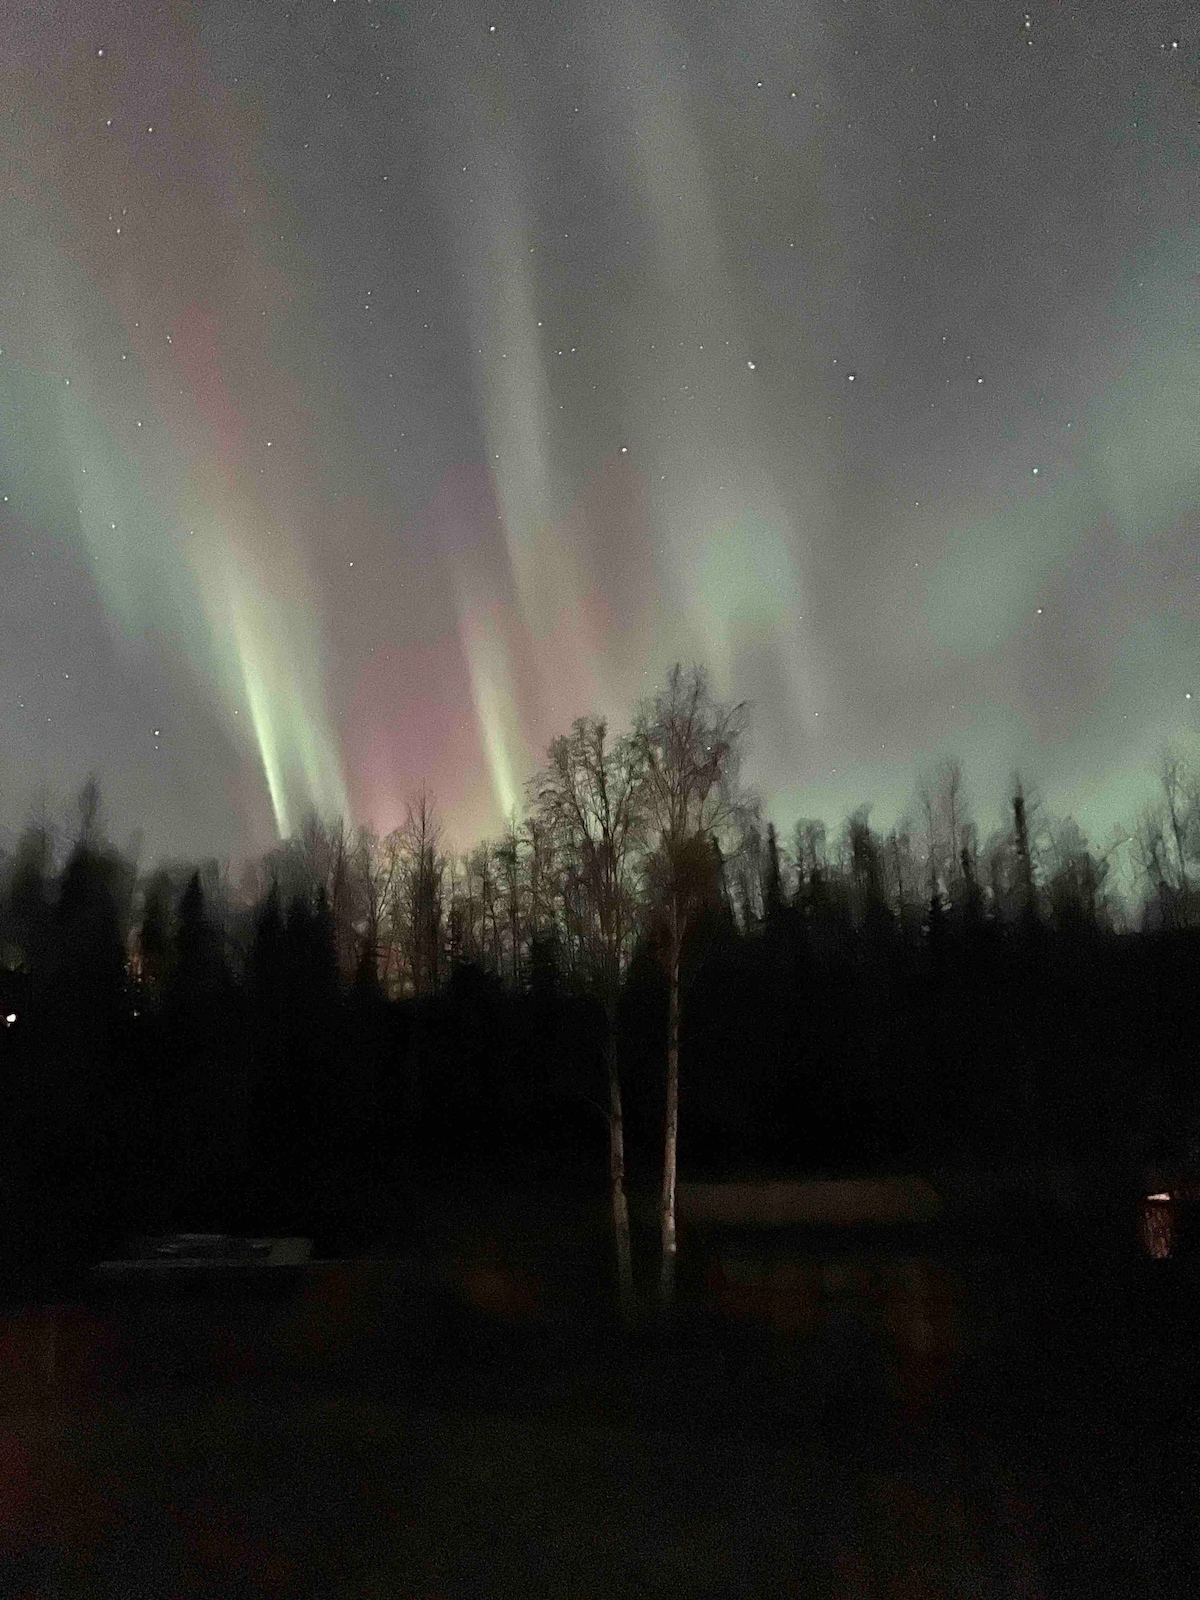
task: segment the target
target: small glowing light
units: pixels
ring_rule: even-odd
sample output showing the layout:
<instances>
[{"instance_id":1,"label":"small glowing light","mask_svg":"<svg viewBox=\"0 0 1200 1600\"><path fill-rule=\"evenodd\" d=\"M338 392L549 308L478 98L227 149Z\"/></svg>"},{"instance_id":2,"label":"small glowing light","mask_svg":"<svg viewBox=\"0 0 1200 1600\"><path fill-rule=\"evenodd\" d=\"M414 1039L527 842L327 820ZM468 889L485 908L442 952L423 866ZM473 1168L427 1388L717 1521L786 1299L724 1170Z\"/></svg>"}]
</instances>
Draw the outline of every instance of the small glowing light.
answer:
<instances>
[{"instance_id":1,"label":"small glowing light","mask_svg":"<svg viewBox=\"0 0 1200 1600\"><path fill-rule=\"evenodd\" d=\"M1153 1194L1146 1196L1147 1200L1155 1202L1169 1202L1171 1198L1169 1193L1162 1192Z\"/></svg>"},{"instance_id":2,"label":"small glowing light","mask_svg":"<svg viewBox=\"0 0 1200 1600\"><path fill-rule=\"evenodd\" d=\"M750 371L756 370L756 363L752 360L747 360L747 366Z\"/></svg>"},{"instance_id":3,"label":"small glowing light","mask_svg":"<svg viewBox=\"0 0 1200 1600\"><path fill-rule=\"evenodd\" d=\"M6 1025L12 1026L17 1020L17 1014L14 1012L10 1012L5 1017Z\"/></svg>"}]
</instances>

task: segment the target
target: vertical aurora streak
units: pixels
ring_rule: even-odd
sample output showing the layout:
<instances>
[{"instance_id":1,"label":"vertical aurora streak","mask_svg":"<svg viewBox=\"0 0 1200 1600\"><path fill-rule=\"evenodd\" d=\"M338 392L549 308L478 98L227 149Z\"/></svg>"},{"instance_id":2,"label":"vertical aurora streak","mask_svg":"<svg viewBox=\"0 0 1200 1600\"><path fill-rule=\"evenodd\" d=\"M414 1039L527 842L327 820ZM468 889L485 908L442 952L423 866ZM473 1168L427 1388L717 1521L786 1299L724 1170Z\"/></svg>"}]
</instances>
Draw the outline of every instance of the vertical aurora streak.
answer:
<instances>
[{"instance_id":1,"label":"vertical aurora streak","mask_svg":"<svg viewBox=\"0 0 1200 1600\"><path fill-rule=\"evenodd\" d=\"M318 597L308 577L304 538L278 529L267 489L256 490L249 452L254 425L225 380L237 348L237 312L214 319L197 309L221 276L251 296L265 287L252 226L241 220L269 208L239 172L227 140L237 137L234 118L217 137L218 112L205 101L205 69L185 28L165 25L162 68L179 73L184 88L160 137L180 142L190 121L201 123L210 139L203 181L192 186L186 227L155 219L138 139L153 137L153 123L131 128L129 117L104 119L103 172L127 203L113 206L99 240L90 228L97 203L85 176L98 132L86 128L6 206L7 264L25 291L28 329L1 367L15 434L26 445L20 509L32 524L60 503L63 479L71 485L73 519L121 651L149 635L174 641L202 689L215 699L234 743L251 740L279 835L290 832L310 806L330 814L348 808L340 755L325 706ZM258 329L251 328L258 381L268 390L289 385ZM118 266L112 253L126 237L157 232L140 270ZM214 269L200 249L190 260L184 235L206 227L229 253ZM68 96L94 71L75 56L60 90ZM160 281L153 275L165 249L172 270ZM95 97L86 88L78 97L84 109ZM31 362L15 360L23 343Z\"/></svg>"}]
</instances>

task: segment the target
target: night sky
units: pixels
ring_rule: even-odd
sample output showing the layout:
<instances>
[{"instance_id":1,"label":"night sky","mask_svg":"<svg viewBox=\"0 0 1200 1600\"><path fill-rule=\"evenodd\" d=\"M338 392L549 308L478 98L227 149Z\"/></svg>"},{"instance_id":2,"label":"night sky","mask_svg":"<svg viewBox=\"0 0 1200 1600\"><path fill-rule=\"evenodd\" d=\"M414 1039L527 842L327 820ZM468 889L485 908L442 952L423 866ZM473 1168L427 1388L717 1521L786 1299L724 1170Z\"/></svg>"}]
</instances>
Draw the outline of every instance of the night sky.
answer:
<instances>
[{"instance_id":1,"label":"night sky","mask_svg":"<svg viewBox=\"0 0 1200 1600\"><path fill-rule=\"evenodd\" d=\"M781 825L873 802L881 825L910 805L920 766L959 754L982 827L994 826L1014 767L1101 843L1116 819L1133 820L1164 739L1195 749L1200 718L1200 23L1193 3L921 4L908 0L403 5L376 0L239 0L191 5L2 2L0 16L0 818L17 827L40 790L66 797L95 769L116 841L142 830L145 855L224 856L266 848L313 806L388 830L424 780L459 844L498 829L553 735L590 710L621 723L674 659L705 661L721 694L753 701L752 775Z\"/></svg>"}]
</instances>

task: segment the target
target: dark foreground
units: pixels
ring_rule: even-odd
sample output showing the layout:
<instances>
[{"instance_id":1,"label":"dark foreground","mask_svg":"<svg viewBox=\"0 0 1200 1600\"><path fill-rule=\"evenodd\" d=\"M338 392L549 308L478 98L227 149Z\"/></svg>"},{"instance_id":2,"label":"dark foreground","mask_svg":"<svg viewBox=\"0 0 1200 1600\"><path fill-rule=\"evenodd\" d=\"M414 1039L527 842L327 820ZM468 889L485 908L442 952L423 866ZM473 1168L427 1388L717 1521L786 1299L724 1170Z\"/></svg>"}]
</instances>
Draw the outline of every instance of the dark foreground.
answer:
<instances>
[{"instance_id":1,"label":"dark foreground","mask_svg":"<svg viewBox=\"0 0 1200 1600\"><path fill-rule=\"evenodd\" d=\"M24 1454L30 1503L20 1509L27 1552L9 1568L14 1594L144 1596L273 1594L325 1596L950 1595L1033 1595L1047 1591L1047 1551L1027 1492L949 1441L929 1442L901 1463L810 1436L765 1439L748 1432L717 1441L548 1414L523 1416L477 1408L435 1411L384 1398L187 1394L141 1396L54 1422L12 1421L6 1427L6 1449Z\"/></svg>"},{"instance_id":2,"label":"dark foreground","mask_svg":"<svg viewBox=\"0 0 1200 1600\"><path fill-rule=\"evenodd\" d=\"M628 1339L554 1323L523 1326L476 1307L441 1305L424 1330L377 1302L371 1315L327 1293L291 1325L309 1354L286 1370L255 1371L232 1343L225 1360L206 1372L175 1359L116 1362L47 1396L12 1388L0 1413L0 1595L36 1597L314 1596L691 1596L934 1597L1181 1596L1200 1593L1194 1275L1186 1261L1098 1284L1092 1270L1017 1269L1003 1260L989 1270L1000 1315L991 1335L942 1351L933 1337L885 1358L849 1316L806 1335L686 1318L674 1332Z\"/></svg>"}]
</instances>

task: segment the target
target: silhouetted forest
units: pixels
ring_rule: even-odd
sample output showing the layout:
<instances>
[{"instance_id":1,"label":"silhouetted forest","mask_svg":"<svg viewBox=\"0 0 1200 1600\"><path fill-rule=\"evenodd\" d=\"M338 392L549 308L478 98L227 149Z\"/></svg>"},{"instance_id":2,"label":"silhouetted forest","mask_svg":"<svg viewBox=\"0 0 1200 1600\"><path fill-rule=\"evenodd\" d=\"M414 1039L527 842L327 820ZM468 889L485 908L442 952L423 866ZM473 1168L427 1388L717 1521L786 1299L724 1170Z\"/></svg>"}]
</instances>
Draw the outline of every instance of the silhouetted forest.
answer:
<instances>
[{"instance_id":1,"label":"silhouetted forest","mask_svg":"<svg viewBox=\"0 0 1200 1600\"><path fill-rule=\"evenodd\" d=\"M462 854L446 847L431 798L418 795L403 826L384 839L315 818L234 884L215 862L139 869L107 837L97 785L87 784L69 827L28 824L5 856L0 914L0 1232L10 1268L92 1259L130 1232L202 1227L307 1232L353 1227L371 1193L420 1182L422 1173L484 1169L530 1181L591 1174L654 1189L662 1174L674 946L678 955L679 1164L692 1173L1067 1163L1122 1175L1153 1159L1185 1167L1196 1155L1200 788L1177 757L1163 760L1162 797L1126 834L1141 876L1136 905L1113 894L1108 864L1070 821L1054 823L1014 784L1004 828L980 841L958 765L947 762L919 785L912 824L877 833L864 806L835 831L806 819L781 839L737 779L746 723L692 671L646 708L619 740L588 718L552 746L521 821ZM699 808L681 812L663 774L684 769L678 729L696 740ZM617 1172L614 1110L624 1126Z\"/></svg>"}]
</instances>

